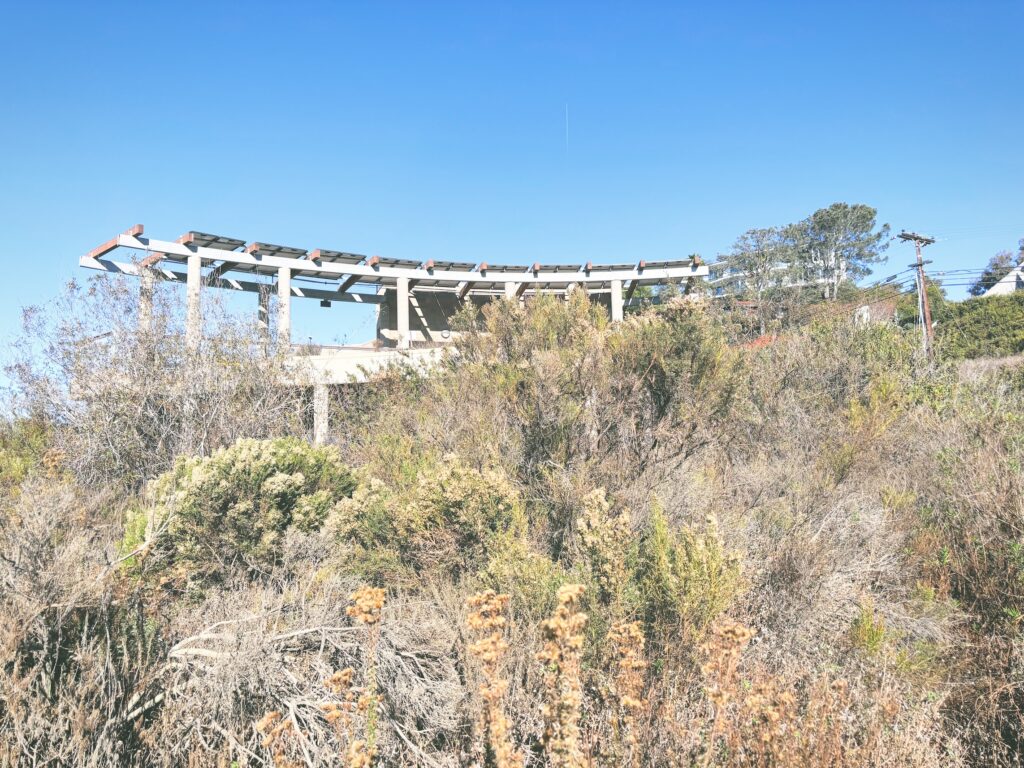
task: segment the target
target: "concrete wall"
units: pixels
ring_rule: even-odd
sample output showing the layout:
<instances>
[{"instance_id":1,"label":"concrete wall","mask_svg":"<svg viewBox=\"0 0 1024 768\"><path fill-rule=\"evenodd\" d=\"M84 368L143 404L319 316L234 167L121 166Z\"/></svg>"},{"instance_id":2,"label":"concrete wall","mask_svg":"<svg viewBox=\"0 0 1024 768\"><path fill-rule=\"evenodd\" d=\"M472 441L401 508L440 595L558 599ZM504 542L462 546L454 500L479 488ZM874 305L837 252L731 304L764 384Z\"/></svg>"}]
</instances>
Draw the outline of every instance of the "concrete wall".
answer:
<instances>
[{"instance_id":1,"label":"concrete wall","mask_svg":"<svg viewBox=\"0 0 1024 768\"><path fill-rule=\"evenodd\" d=\"M430 346L447 343L458 337L458 333L451 330L450 320L465 305L452 293L411 290L410 295L409 326L409 339L411 346ZM397 293L393 288L384 292L385 301L378 306L377 339L383 346L393 347L397 345L399 336L398 328ZM608 292L591 294L591 301L605 308L614 320L621 319L621 293L618 298L620 309L618 317L612 310L614 299ZM478 310L490 302L503 299L501 295L487 296L472 296L471 300Z\"/></svg>"},{"instance_id":2,"label":"concrete wall","mask_svg":"<svg viewBox=\"0 0 1024 768\"><path fill-rule=\"evenodd\" d=\"M420 293L414 290L410 292L409 328L411 345L418 346L448 343L458 335L451 330L450 320L464 305L453 293L445 293L425 291ZM398 316L395 290L385 290L385 302L378 306L377 339L386 346L395 346L398 340ZM490 301L490 297L472 297L473 304L479 308Z\"/></svg>"}]
</instances>

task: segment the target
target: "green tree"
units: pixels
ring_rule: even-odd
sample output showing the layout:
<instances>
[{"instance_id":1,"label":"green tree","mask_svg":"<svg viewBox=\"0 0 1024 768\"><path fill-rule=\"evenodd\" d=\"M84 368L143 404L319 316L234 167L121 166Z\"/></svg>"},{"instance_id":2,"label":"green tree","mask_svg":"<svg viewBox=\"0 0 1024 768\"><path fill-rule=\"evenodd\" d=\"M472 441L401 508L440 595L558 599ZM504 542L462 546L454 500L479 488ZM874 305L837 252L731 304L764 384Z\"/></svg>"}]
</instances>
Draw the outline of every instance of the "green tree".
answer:
<instances>
[{"instance_id":1,"label":"green tree","mask_svg":"<svg viewBox=\"0 0 1024 768\"><path fill-rule=\"evenodd\" d=\"M885 224L876 229L877 209L861 204L834 203L827 208L820 209L804 220L788 228L787 236L793 240L796 266L806 280L821 281L824 298L835 301L840 283L850 279L856 279L870 273L870 265L883 260L882 252L888 247L889 226Z\"/></svg>"},{"instance_id":2,"label":"green tree","mask_svg":"<svg viewBox=\"0 0 1024 768\"><path fill-rule=\"evenodd\" d=\"M760 333L765 334L766 319L771 313L771 306L765 306L769 292L785 284L792 273L792 244L784 228L772 227L751 229L741 235L734 244L732 250L724 260L726 270L721 285L757 302L757 313Z\"/></svg>"},{"instance_id":3,"label":"green tree","mask_svg":"<svg viewBox=\"0 0 1024 768\"><path fill-rule=\"evenodd\" d=\"M1024 238L1019 242L1019 248L1017 254L1007 251L1001 251L995 254L989 261L981 275L968 289L968 293L973 296L981 296L1010 272L1019 263L1024 260Z\"/></svg>"},{"instance_id":4,"label":"green tree","mask_svg":"<svg viewBox=\"0 0 1024 768\"><path fill-rule=\"evenodd\" d=\"M782 284L788 274L792 253L782 228L772 227L749 230L738 237L731 251L724 260L728 268L723 282L738 291L747 294L753 298L761 298L768 289Z\"/></svg>"}]
</instances>

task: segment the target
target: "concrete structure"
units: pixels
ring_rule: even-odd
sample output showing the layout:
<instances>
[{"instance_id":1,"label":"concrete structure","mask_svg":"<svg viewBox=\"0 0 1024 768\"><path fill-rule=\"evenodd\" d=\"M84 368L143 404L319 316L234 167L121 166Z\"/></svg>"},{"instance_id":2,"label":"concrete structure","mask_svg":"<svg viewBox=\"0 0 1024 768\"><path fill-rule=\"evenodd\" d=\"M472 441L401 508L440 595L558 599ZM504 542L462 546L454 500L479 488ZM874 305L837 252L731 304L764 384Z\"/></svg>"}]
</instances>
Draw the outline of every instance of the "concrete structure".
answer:
<instances>
[{"instance_id":1,"label":"concrete structure","mask_svg":"<svg viewBox=\"0 0 1024 768\"><path fill-rule=\"evenodd\" d=\"M276 292L277 349L294 358L296 374L307 370L314 393L314 411L321 416L314 431L320 437L326 434L326 385L359 381L400 359L409 364L426 365L436 358L438 348L453 340L452 318L465 305L481 306L495 300L525 301L542 294L564 295L579 289L608 307L612 321L622 321L624 308L638 287L685 283L709 272L698 260L652 261L616 265L574 264L490 265L486 263L402 260L324 249L307 250L190 231L172 242L145 237L143 225L137 225L80 257L81 267L141 277L139 324L145 332L150 326L154 280L186 284L186 344L196 350L202 341L202 295L206 287L256 293L259 323L270 345L270 293ZM377 337L375 345L343 348L319 348L319 355L294 355L291 343L291 302L293 298L315 299L324 304L335 301L371 304L378 308ZM118 248L135 253L127 261L110 257Z\"/></svg>"},{"instance_id":2,"label":"concrete structure","mask_svg":"<svg viewBox=\"0 0 1024 768\"><path fill-rule=\"evenodd\" d=\"M986 291L983 296L992 296L1013 294L1015 292L1024 290L1024 263L1016 267Z\"/></svg>"}]
</instances>

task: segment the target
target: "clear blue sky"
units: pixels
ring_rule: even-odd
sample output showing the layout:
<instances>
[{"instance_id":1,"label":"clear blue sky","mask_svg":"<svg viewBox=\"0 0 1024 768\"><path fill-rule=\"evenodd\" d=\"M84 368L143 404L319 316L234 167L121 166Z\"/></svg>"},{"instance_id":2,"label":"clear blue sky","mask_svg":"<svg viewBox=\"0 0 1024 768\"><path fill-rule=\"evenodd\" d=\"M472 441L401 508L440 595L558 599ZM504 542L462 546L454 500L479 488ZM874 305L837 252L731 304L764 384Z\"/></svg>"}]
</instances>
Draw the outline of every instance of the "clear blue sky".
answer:
<instances>
[{"instance_id":1,"label":"clear blue sky","mask_svg":"<svg viewBox=\"0 0 1024 768\"><path fill-rule=\"evenodd\" d=\"M1022 2L827 3L371 2L54 4L5 0L0 7L0 264L0 339L14 332L21 306L46 301L69 279L91 274L77 268L77 256L138 221L155 237L173 239L189 228L309 248L324 247L397 257L499 261L652 259L724 252L744 229L791 222L835 201L871 203L883 222L940 236L928 253L938 268L977 266L1024 236L1024 74ZM349 316L316 308L298 311L296 337L337 338ZM894 245L880 277L910 262L911 248Z\"/></svg>"}]
</instances>

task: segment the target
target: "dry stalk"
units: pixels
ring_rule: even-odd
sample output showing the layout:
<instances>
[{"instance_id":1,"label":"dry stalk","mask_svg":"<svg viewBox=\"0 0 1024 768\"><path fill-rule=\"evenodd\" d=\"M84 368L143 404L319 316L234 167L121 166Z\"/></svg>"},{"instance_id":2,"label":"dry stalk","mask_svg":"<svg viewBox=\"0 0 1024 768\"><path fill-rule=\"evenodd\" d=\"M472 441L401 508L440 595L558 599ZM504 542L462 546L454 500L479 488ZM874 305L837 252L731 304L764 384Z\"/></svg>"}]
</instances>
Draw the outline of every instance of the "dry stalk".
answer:
<instances>
[{"instance_id":1,"label":"dry stalk","mask_svg":"<svg viewBox=\"0 0 1024 768\"><path fill-rule=\"evenodd\" d=\"M380 638L380 624L381 614L385 601L385 589L364 586L349 595L353 605L346 607L346 615L366 625L369 633L367 648L367 686L357 702L358 709L365 714L366 722L366 740L354 740L350 743L347 758L349 768L364 768L371 765L377 753L376 741L379 712L379 699L377 687L376 662L377 650Z\"/></svg>"},{"instance_id":2,"label":"dry stalk","mask_svg":"<svg viewBox=\"0 0 1024 768\"><path fill-rule=\"evenodd\" d=\"M727 715L730 702L737 698L738 686L738 665L743 650L753 635L750 629L728 618L719 621L711 628L709 641L702 647L707 659L701 670L707 681L706 693L714 707L714 717L711 732L707 741L708 747L705 757L704 766L710 765L714 758L718 738L728 730Z\"/></svg>"},{"instance_id":3,"label":"dry stalk","mask_svg":"<svg viewBox=\"0 0 1024 768\"><path fill-rule=\"evenodd\" d=\"M480 661L484 682L479 689L486 705L481 714L481 731L485 734L498 768L521 768L523 760L512 744L510 734L510 723L501 704L510 684L500 675L500 660L509 647L501 635L506 624L505 612L509 601L509 595L496 593L491 589L470 596L466 605L471 611L467 618L467 625L477 639L469 647L469 652Z\"/></svg>"},{"instance_id":4,"label":"dry stalk","mask_svg":"<svg viewBox=\"0 0 1024 768\"><path fill-rule=\"evenodd\" d=\"M613 682L613 691L617 700L619 713L618 735L629 766L640 766L641 749L638 739L638 718L647 708L647 702L643 699L644 675L647 665L643 657L645 641L640 622L619 622L612 626L608 634L608 640L612 647L616 664Z\"/></svg>"},{"instance_id":5,"label":"dry stalk","mask_svg":"<svg viewBox=\"0 0 1024 768\"><path fill-rule=\"evenodd\" d=\"M558 606L552 617L541 624L545 644L536 657L545 665L544 677L546 700L543 710L545 725L544 743L550 765L556 768L577 768L585 764L580 744L580 712L583 698L580 671L580 662L584 640L583 631L588 616L577 609L585 587L575 584L562 586L557 593Z\"/></svg>"}]
</instances>

